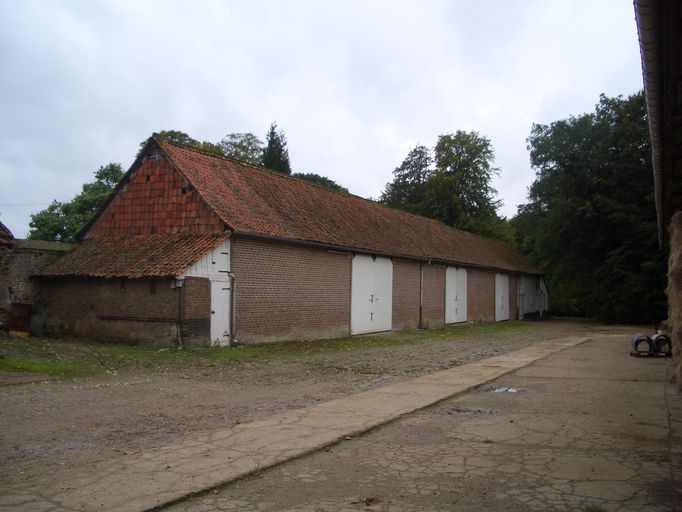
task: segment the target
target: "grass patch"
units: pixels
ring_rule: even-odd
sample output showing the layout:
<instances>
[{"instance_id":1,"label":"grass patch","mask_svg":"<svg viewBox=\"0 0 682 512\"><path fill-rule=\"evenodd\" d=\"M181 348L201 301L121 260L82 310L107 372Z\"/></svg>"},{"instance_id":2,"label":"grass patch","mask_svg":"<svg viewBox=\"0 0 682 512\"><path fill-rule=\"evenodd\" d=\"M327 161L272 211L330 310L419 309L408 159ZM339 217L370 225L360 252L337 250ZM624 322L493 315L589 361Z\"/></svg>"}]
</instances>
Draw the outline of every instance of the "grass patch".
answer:
<instances>
[{"instance_id":1,"label":"grass patch","mask_svg":"<svg viewBox=\"0 0 682 512\"><path fill-rule=\"evenodd\" d=\"M586 504L581 508L581 512L607 512L605 508L604 508L599 505L593 504Z\"/></svg>"},{"instance_id":2,"label":"grass patch","mask_svg":"<svg viewBox=\"0 0 682 512\"><path fill-rule=\"evenodd\" d=\"M142 370L154 372L180 371L189 373L197 369L218 368L228 368L234 364L254 364L274 362L300 361L320 355L412 344L426 343L448 339L488 336L513 332L521 333L533 329L533 324L513 321L493 324L464 324L450 325L434 330L407 330L326 340L275 343L227 348L215 347L205 347L178 349L173 347L162 348L148 344L129 344L69 339L49 339L33 337L16 339L0 336L0 369L41 373L57 376L74 377L93 375L104 372L113 373L130 370ZM374 369L368 366L346 369L360 373L374 373Z\"/></svg>"},{"instance_id":3,"label":"grass patch","mask_svg":"<svg viewBox=\"0 0 682 512\"><path fill-rule=\"evenodd\" d=\"M533 324L527 322L515 321L509 321L486 324L457 324L447 325L440 329L425 331L425 337L439 339L453 337L477 337L485 335L489 335L511 333L522 333L531 330Z\"/></svg>"},{"instance_id":4,"label":"grass patch","mask_svg":"<svg viewBox=\"0 0 682 512\"><path fill-rule=\"evenodd\" d=\"M65 361L19 358L0 358L0 370L15 372L28 372L37 373L68 378L82 377L97 374L103 372L102 368L85 362Z\"/></svg>"}]
</instances>

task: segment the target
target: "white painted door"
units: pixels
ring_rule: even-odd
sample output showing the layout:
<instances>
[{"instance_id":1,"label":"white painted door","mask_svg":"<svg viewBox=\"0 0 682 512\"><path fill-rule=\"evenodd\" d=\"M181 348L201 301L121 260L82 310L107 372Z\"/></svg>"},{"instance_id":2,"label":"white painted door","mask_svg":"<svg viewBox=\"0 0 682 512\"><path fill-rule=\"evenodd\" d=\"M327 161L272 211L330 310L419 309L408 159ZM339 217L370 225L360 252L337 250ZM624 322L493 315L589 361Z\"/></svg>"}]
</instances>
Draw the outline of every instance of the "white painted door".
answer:
<instances>
[{"instance_id":1,"label":"white painted door","mask_svg":"<svg viewBox=\"0 0 682 512\"><path fill-rule=\"evenodd\" d=\"M458 268L456 274L457 288L456 303L457 301L456 322L467 322L467 295L468 293L467 270L463 268Z\"/></svg>"},{"instance_id":2,"label":"white painted door","mask_svg":"<svg viewBox=\"0 0 682 512\"><path fill-rule=\"evenodd\" d=\"M199 260L192 264L187 271L181 278L188 277L194 277L209 278L211 287L210 326L210 340L212 345L226 346L230 344L231 299L230 280L230 248L229 241L225 241L219 246L207 253Z\"/></svg>"},{"instance_id":3,"label":"white painted door","mask_svg":"<svg viewBox=\"0 0 682 512\"><path fill-rule=\"evenodd\" d=\"M210 323L211 337L211 344L221 346L229 345L230 341L229 323L230 321L230 281L211 281L211 319Z\"/></svg>"},{"instance_id":4,"label":"white painted door","mask_svg":"<svg viewBox=\"0 0 682 512\"><path fill-rule=\"evenodd\" d=\"M445 319L446 323L464 322L467 318L467 276L466 269L451 267L446 268L446 304Z\"/></svg>"},{"instance_id":5,"label":"white painted door","mask_svg":"<svg viewBox=\"0 0 682 512\"><path fill-rule=\"evenodd\" d=\"M498 321L509 320L509 287L508 274L504 273L496 273L495 278L495 299L496 303L495 314L495 320Z\"/></svg>"},{"instance_id":6,"label":"white painted door","mask_svg":"<svg viewBox=\"0 0 682 512\"><path fill-rule=\"evenodd\" d=\"M212 251L210 255L211 267L209 271L211 278L211 345L225 346L230 344L230 310L231 296L229 272L230 266L229 250L227 244L223 244Z\"/></svg>"},{"instance_id":7,"label":"white painted door","mask_svg":"<svg viewBox=\"0 0 682 512\"><path fill-rule=\"evenodd\" d=\"M392 326L392 262L389 258L381 257L374 257L363 255L355 255L352 264L351 301L351 334L357 334L390 330Z\"/></svg>"}]
</instances>

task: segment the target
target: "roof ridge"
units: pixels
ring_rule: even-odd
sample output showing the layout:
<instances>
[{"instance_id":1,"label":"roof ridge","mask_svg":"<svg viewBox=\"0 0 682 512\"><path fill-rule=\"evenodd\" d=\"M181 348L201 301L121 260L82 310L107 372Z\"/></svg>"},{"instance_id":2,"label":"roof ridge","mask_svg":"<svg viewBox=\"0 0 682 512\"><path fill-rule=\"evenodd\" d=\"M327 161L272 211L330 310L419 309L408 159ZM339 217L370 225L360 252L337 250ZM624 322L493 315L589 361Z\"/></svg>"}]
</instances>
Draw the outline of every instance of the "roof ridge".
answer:
<instances>
[{"instance_id":1,"label":"roof ridge","mask_svg":"<svg viewBox=\"0 0 682 512\"><path fill-rule=\"evenodd\" d=\"M211 157L252 168L259 171L263 171L276 176L289 179L301 183L312 186L324 191L340 195L346 197L355 197L373 203L377 202L349 192L344 192L328 188L308 181L298 177L281 173L263 166L254 164L224 155L219 155L203 149L187 146L174 142L156 138L157 137L151 137L158 143L171 145L178 148L202 154L205 156Z\"/></svg>"},{"instance_id":2,"label":"roof ridge","mask_svg":"<svg viewBox=\"0 0 682 512\"><path fill-rule=\"evenodd\" d=\"M246 162L224 155L219 155L206 150L185 145L152 136L151 138L158 143L171 145L177 148L201 154L205 156L227 161L255 169L259 171L264 171L272 175L282 178L286 178L307 185L312 186L327 192L332 193L346 197L353 197L359 199L375 206L406 215L422 220L426 220L441 226L444 226L458 232L479 237L488 240L494 240L488 237L450 226L439 220L410 212L397 208L383 204L376 200L370 198L366 198L350 192L347 193L331 189L315 184L294 176L284 174L265 167ZM512 247L516 247L508 243L500 240L499 241L504 244Z\"/></svg>"}]
</instances>

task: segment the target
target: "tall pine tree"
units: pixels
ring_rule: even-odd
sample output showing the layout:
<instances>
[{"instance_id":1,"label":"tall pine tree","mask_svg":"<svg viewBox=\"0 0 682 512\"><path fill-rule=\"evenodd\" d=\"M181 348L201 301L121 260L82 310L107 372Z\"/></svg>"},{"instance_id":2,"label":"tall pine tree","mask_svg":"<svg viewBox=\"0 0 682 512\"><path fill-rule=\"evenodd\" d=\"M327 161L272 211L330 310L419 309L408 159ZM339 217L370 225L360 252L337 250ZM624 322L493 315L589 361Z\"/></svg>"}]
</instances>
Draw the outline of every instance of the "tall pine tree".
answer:
<instances>
[{"instance_id":1,"label":"tall pine tree","mask_svg":"<svg viewBox=\"0 0 682 512\"><path fill-rule=\"evenodd\" d=\"M284 133L281 129L278 130L277 124L273 121L266 136L266 146L263 151L262 163L264 167L288 175L292 174L289 160L288 150L286 146L287 142Z\"/></svg>"}]
</instances>

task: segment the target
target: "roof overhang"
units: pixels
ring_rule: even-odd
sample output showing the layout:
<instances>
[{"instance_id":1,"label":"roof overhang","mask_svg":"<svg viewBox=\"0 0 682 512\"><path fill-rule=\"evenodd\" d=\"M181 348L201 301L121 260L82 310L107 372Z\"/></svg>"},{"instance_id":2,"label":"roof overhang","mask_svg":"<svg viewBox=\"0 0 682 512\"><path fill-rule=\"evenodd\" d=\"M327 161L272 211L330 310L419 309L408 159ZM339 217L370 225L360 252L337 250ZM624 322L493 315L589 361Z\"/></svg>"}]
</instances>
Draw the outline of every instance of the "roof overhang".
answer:
<instances>
[{"instance_id":1,"label":"roof overhang","mask_svg":"<svg viewBox=\"0 0 682 512\"><path fill-rule=\"evenodd\" d=\"M679 102L677 89L681 82L678 77L679 65L679 32L680 6L677 1L661 0L635 0L634 5L641 57L644 87L648 114L651 142L655 189L655 199L658 222L659 238L662 246L667 244L667 227L674 212L679 206L679 198L675 198L675 183L679 183L679 175L676 180L672 155L675 145L674 132L680 123L674 119L676 106Z\"/></svg>"}]
</instances>

